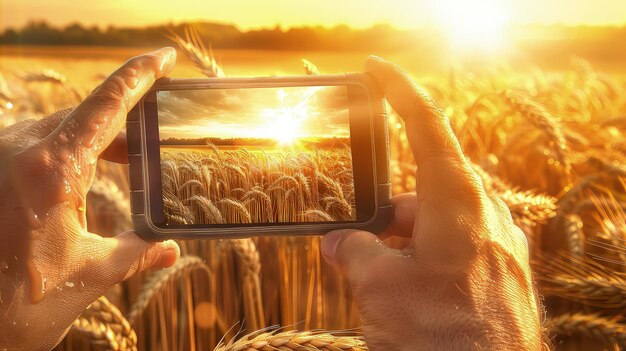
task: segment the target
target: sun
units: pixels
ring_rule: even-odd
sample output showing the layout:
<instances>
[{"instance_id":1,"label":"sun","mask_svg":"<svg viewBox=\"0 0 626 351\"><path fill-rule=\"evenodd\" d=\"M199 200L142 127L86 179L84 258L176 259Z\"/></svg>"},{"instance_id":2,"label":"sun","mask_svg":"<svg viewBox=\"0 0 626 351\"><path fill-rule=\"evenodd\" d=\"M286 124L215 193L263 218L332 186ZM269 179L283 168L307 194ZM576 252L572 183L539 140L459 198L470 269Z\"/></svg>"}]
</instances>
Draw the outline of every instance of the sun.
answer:
<instances>
[{"instance_id":1,"label":"sun","mask_svg":"<svg viewBox=\"0 0 626 351\"><path fill-rule=\"evenodd\" d=\"M303 126L305 122L309 117L310 108L309 104L312 97L321 87L311 87L301 91L297 94L288 94L282 89L276 90L277 107L271 108L264 108L260 114L260 121L261 125L259 130L261 137L274 139L280 144L285 146L294 144L298 139L302 138L304 133Z\"/></svg>"},{"instance_id":2,"label":"sun","mask_svg":"<svg viewBox=\"0 0 626 351\"><path fill-rule=\"evenodd\" d=\"M456 50L477 49L490 51L500 49L504 43L506 26L509 24L509 17L503 1L493 0L439 0L433 3L439 18L439 24L452 48Z\"/></svg>"},{"instance_id":3,"label":"sun","mask_svg":"<svg viewBox=\"0 0 626 351\"><path fill-rule=\"evenodd\" d=\"M282 106L275 108L266 108L261 111L261 120L262 126L261 131L262 137L274 139L282 145L291 145L302 136L302 126L304 122L308 117L308 107L305 103L301 102L294 106ZM284 92L279 89L278 94L282 105L284 96Z\"/></svg>"}]
</instances>

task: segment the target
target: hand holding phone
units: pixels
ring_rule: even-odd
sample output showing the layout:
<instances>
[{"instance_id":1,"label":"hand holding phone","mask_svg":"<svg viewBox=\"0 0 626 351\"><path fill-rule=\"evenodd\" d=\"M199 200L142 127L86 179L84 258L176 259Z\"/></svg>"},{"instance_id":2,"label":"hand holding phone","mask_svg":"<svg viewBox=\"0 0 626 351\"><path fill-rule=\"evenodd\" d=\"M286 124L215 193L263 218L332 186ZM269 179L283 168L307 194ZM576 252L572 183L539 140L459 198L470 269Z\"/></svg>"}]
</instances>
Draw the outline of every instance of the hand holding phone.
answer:
<instances>
[{"instance_id":1,"label":"hand holding phone","mask_svg":"<svg viewBox=\"0 0 626 351\"><path fill-rule=\"evenodd\" d=\"M533 286L528 257L528 246L523 232L513 223L510 211L501 199L489 196L464 154L445 113L422 88L397 66L378 58L372 57L366 62L365 71L371 73L392 107L404 121L407 137L416 162L418 183L415 192L395 196L392 200L394 210L391 226L384 234L405 237L410 243L403 249L394 249L384 244L377 235L363 230L341 230L328 233L322 238L322 252L327 262L337 267L350 283L360 313L363 333L370 350L540 350L542 339L540 317L540 304Z\"/></svg>"}]
</instances>

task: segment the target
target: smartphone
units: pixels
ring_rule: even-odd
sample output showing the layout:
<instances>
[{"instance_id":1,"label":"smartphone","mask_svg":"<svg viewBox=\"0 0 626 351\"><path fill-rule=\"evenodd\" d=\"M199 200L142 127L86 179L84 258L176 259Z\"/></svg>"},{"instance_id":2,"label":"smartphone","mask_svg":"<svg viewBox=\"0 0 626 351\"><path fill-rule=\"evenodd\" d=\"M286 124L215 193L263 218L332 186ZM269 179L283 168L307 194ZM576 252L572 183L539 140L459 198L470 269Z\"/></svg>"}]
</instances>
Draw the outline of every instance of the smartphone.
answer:
<instances>
[{"instance_id":1,"label":"smartphone","mask_svg":"<svg viewBox=\"0 0 626 351\"><path fill-rule=\"evenodd\" d=\"M388 133L384 99L372 78L367 73L338 75L294 77L201 79L160 79L128 115L127 126L130 195L133 224L137 233L147 240L210 238L238 238L262 235L299 235L322 234L334 229L355 228L378 233L387 227L391 217Z\"/></svg>"}]
</instances>

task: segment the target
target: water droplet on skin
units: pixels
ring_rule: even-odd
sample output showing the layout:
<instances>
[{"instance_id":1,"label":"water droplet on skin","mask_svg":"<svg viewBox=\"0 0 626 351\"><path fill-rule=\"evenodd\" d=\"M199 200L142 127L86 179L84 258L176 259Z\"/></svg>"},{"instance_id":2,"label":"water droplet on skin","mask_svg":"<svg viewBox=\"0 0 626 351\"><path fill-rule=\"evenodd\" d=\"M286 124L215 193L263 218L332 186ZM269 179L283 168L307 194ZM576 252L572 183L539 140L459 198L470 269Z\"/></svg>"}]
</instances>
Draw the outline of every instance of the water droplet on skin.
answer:
<instances>
[{"instance_id":1,"label":"water droplet on skin","mask_svg":"<svg viewBox=\"0 0 626 351\"><path fill-rule=\"evenodd\" d=\"M78 285L77 286L78 291L83 292L85 289L85 285L83 281L80 281Z\"/></svg>"},{"instance_id":2,"label":"water droplet on skin","mask_svg":"<svg viewBox=\"0 0 626 351\"><path fill-rule=\"evenodd\" d=\"M94 119L93 120L94 123L98 124L102 124L106 123L107 120L106 117L100 116Z\"/></svg>"},{"instance_id":3,"label":"water droplet on skin","mask_svg":"<svg viewBox=\"0 0 626 351\"><path fill-rule=\"evenodd\" d=\"M68 144L69 140L66 133L63 131L59 133L58 142L62 145Z\"/></svg>"},{"instance_id":4,"label":"water droplet on skin","mask_svg":"<svg viewBox=\"0 0 626 351\"><path fill-rule=\"evenodd\" d=\"M67 281L66 280L65 284L67 287L72 288L76 285L73 282Z\"/></svg>"},{"instance_id":5,"label":"water droplet on skin","mask_svg":"<svg viewBox=\"0 0 626 351\"><path fill-rule=\"evenodd\" d=\"M85 136L83 139L83 145L88 148L93 146L97 133L99 126L98 124L91 123L88 127L85 132Z\"/></svg>"},{"instance_id":6,"label":"water droplet on skin","mask_svg":"<svg viewBox=\"0 0 626 351\"><path fill-rule=\"evenodd\" d=\"M8 263L5 260L1 260L3 261L0 261L0 273L6 272L7 271L9 267Z\"/></svg>"},{"instance_id":7,"label":"water droplet on skin","mask_svg":"<svg viewBox=\"0 0 626 351\"><path fill-rule=\"evenodd\" d=\"M138 78L134 77L129 77L126 79L126 83L127 85L130 89L134 89L137 87L139 80L138 82Z\"/></svg>"}]
</instances>

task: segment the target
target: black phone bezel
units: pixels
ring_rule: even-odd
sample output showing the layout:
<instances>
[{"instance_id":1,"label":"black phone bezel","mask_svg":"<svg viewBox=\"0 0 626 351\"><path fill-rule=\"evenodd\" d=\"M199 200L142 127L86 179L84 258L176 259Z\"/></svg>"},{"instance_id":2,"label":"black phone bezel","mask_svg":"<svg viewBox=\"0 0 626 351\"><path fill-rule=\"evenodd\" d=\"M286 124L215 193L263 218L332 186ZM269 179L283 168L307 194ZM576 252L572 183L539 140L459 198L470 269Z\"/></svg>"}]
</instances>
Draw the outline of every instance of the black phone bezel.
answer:
<instances>
[{"instance_id":1,"label":"black phone bezel","mask_svg":"<svg viewBox=\"0 0 626 351\"><path fill-rule=\"evenodd\" d=\"M161 193L161 196L151 196L151 203L152 208L151 219L153 224L162 229L172 228L176 229L193 228L240 228L260 226L270 226L297 225L323 223L346 223L365 222L373 217L376 209L375 202L375 195L376 187L374 182L373 161L371 154L373 153L372 126L369 122L370 117L371 105L366 87L357 83L345 83L347 84L323 85L324 86L345 86L347 91L349 115L350 138L355 192L355 203L357 218L351 221L282 222L248 223L196 224L181 225L177 224L167 224L164 217L163 207L159 128L157 95L159 91L190 90L178 87L151 90L145 97L144 104L147 154L150 155L148 161L149 187L152 194ZM205 90L216 89L258 89L288 87L296 87L296 85L285 85L272 87L208 87L200 88Z\"/></svg>"}]
</instances>

